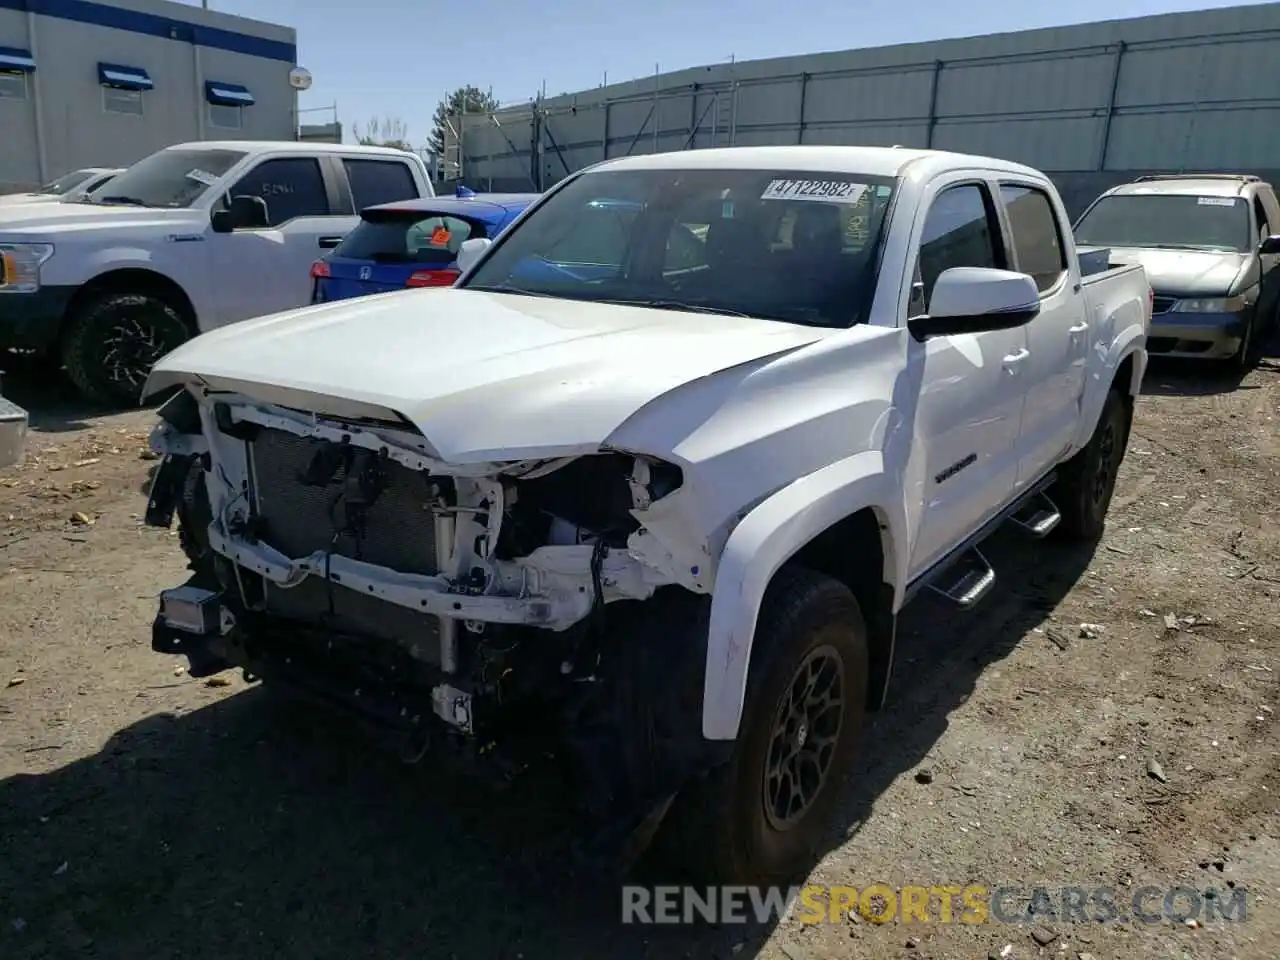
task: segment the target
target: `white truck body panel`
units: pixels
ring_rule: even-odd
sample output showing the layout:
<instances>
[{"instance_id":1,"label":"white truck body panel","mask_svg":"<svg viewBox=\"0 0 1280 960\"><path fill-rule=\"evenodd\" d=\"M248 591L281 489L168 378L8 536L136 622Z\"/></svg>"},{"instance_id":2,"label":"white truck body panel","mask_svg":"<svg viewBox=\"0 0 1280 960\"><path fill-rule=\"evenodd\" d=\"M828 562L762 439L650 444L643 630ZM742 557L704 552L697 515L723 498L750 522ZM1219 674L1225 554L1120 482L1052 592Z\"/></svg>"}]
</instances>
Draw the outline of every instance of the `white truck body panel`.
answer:
<instances>
[{"instance_id":1,"label":"white truck body panel","mask_svg":"<svg viewBox=\"0 0 1280 960\"><path fill-rule=\"evenodd\" d=\"M681 488L633 514L643 525L613 567L612 596L642 598L656 585L675 583L712 596L703 707L703 736L722 741L737 736L760 601L774 572L812 538L842 518L869 508L878 520L895 614L911 586L1088 441L1121 362L1133 357L1124 390L1135 393L1145 368L1145 337L1150 315L1149 289L1140 267L1109 270L1082 281L1068 222L1055 188L1042 173L1004 161L925 151L835 147L761 147L655 155L609 161L592 170L690 169L809 170L899 178L881 253L879 276L867 322L843 329L593 302L455 290L386 295L267 317L195 339L157 363L146 392L178 384L228 393L221 397L248 419L308 410L335 439L342 431L321 421L358 417L409 421L404 432L369 425L361 444L392 443L404 456L429 457L431 470L462 476L498 476L564 457L615 450L678 464L685 478ZM1032 186L1052 199L1065 269L1059 283L1042 293L1038 315L1020 327L918 340L907 327L918 251L932 202L946 188L977 182L999 199L1001 185ZM472 598L452 613L441 600L446 583L410 582L394 571L360 570L359 586L396 602L453 617L509 621L514 598ZM546 546L521 565L560 585L587 582L585 548ZM549 586L538 625L564 628L587 609ZM236 454L224 449L227 489L214 495L214 516L238 495ZM162 452L194 442L161 429L153 442ZM284 564L268 577L306 577L308 570ZM462 287L504 241L499 240L459 282ZM510 573L494 563L496 582L510 582ZM512 232L539 216L536 204Z\"/></svg>"},{"instance_id":2,"label":"white truck body panel","mask_svg":"<svg viewBox=\"0 0 1280 960\"><path fill-rule=\"evenodd\" d=\"M0 243L54 243L55 252L39 271L43 287L78 288L108 273L121 270L147 270L175 283L189 299L200 332L249 318L304 305L310 301L310 264L326 252L322 238L340 238L359 222L359 211L352 207L349 186L342 179L346 211L325 216L300 216L273 227L218 233L211 228L210 213L242 178L269 160L305 158L397 161L409 169L419 196L433 196L429 175L419 156L400 150L352 145L257 141L213 141L173 145L166 151L235 150L245 155L219 177L210 178L206 189L188 206L172 209L80 202L28 204L16 203L0 207ZM112 180L93 199L112 194L120 180Z\"/></svg>"}]
</instances>

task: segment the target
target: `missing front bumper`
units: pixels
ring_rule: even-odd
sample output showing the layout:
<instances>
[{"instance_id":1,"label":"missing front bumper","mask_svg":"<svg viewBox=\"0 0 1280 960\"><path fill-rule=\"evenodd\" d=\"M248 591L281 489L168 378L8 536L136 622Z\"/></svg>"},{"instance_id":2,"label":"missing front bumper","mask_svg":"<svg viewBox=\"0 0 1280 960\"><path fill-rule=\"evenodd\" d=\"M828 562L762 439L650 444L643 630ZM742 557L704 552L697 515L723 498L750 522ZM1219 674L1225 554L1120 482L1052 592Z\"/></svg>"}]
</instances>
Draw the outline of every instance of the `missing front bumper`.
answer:
<instances>
[{"instance_id":1,"label":"missing front bumper","mask_svg":"<svg viewBox=\"0 0 1280 960\"><path fill-rule=\"evenodd\" d=\"M471 692L454 685L442 671L401 654L383 658L382 662L342 652L360 646L357 638L338 645L303 627L284 624L258 625L267 635L257 636L238 622L218 592L190 583L162 592L151 645L156 652L186 656L189 676L203 678L237 666L256 679L278 682L346 708L380 725L408 735L424 729L432 715L456 731L469 735L476 733L476 702Z\"/></svg>"}]
</instances>

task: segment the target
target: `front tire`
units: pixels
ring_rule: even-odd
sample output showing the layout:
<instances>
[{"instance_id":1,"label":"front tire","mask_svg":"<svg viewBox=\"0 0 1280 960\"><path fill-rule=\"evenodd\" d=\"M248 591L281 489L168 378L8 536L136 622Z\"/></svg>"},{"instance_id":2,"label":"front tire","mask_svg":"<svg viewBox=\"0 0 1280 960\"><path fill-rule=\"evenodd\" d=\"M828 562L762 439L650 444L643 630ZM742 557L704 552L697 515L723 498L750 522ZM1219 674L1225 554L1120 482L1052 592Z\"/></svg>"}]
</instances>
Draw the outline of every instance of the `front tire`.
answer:
<instances>
[{"instance_id":1,"label":"front tire","mask_svg":"<svg viewBox=\"0 0 1280 960\"><path fill-rule=\"evenodd\" d=\"M191 337L191 329L176 309L156 296L108 293L91 300L73 313L62 346L62 358L69 380L85 398L97 403L137 405L143 386L154 362Z\"/></svg>"},{"instance_id":2,"label":"front tire","mask_svg":"<svg viewBox=\"0 0 1280 960\"><path fill-rule=\"evenodd\" d=\"M784 567L775 577L764 597L752 650L752 661L739 736L731 760L680 792L663 826L658 848L687 872L711 884L764 884L784 882L807 870L828 829L832 810L841 795L853 765L866 705L868 667L867 630L860 607L849 589L832 578L803 568Z\"/></svg>"},{"instance_id":3,"label":"front tire","mask_svg":"<svg viewBox=\"0 0 1280 960\"><path fill-rule=\"evenodd\" d=\"M1109 392L1093 435L1087 445L1072 458L1064 468L1054 493L1062 519L1057 529L1067 539L1079 542L1095 542L1102 536L1105 526L1106 514L1113 496L1118 472L1126 450L1133 416L1133 400L1114 385Z\"/></svg>"}]
</instances>

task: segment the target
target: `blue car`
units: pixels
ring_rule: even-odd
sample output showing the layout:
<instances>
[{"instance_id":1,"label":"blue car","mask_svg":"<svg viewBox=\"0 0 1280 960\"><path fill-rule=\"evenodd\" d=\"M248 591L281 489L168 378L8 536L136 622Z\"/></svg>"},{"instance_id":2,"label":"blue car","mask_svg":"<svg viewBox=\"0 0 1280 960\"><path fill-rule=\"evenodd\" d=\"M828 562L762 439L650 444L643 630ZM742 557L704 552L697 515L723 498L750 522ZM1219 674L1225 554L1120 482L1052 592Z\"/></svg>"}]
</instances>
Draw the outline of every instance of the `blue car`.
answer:
<instances>
[{"instance_id":1,"label":"blue car","mask_svg":"<svg viewBox=\"0 0 1280 960\"><path fill-rule=\"evenodd\" d=\"M460 186L453 197L438 197L393 202L364 208L360 222L329 255L312 264L313 303L322 303L413 287L451 286L459 274L455 260L462 242L471 238L495 238L541 194L484 194Z\"/></svg>"}]
</instances>

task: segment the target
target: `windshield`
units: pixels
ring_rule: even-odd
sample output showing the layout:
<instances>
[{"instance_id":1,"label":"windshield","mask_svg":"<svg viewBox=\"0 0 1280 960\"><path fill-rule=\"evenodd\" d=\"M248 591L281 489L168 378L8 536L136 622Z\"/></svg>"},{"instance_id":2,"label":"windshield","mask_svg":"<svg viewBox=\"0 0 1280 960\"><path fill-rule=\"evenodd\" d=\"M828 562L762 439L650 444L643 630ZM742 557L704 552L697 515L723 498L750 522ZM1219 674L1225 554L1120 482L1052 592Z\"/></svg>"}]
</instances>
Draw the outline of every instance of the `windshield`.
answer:
<instances>
[{"instance_id":1,"label":"windshield","mask_svg":"<svg viewBox=\"0 0 1280 960\"><path fill-rule=\"evenodd\" d=\"M91 197L92 202L100 204L126 204L151 207L187 208L232 167L246 155L243 151L219 149L184 150L166 149L144 158L118 175Z\"/></svg>"},{"instance_id":2,"label":"windshield","mask_svg":"<svg viewBox=\"0 0 1280 960\"><path fill-rule=\"evenodd\" d=\"M1108 196L1098 201L1076 226L1075 232L1077 244L1098 246L1159 248L1246 252L1256 247L1256 238L1251 236L1248 204L1242 197L1202 196L1152 193L1144 195L1130 194Z\"/></svg>"},{"instance_id":3,"label":"windshield","mask_svg":"<svg viewBox=\"0 0 1280 960\"><path fill-rule=\"evenodd\" d=\"M480 221L426 212L366 211L363 220L343 240L331 255L335 258L366 260L382 263L422 263L449 264L454 260L463 240L487 237L484 223Z\"/></svg>"},{"instance_id":4,"label":"windshield","mask_svg":"<svg viewBox=\"0 0 1280 960\"><path fill-rule=\"evenodd\" d=\"M869 305L885 213L895 187L892 179L845 172L795 172L779 170L660 169L605 171L582 174L560 188L505 238L465 282L466 288L751 316L828 327L844 327L860 321Z\"/></svg>"},{"instance_id":5,"label":"windshield","mask_svg":"<svg viewBox=\"0 0 1280 960\"><path fill-rule=\"evenodd\" d=\"M65 195L78 187L89 179L91 175L90 171L84 170L78 170L64 175L42 186L35 192L42 195L59 196Z\"/></svg>"}]
</instances>

